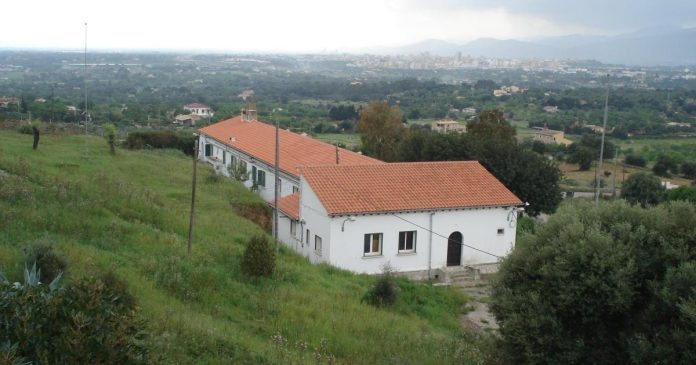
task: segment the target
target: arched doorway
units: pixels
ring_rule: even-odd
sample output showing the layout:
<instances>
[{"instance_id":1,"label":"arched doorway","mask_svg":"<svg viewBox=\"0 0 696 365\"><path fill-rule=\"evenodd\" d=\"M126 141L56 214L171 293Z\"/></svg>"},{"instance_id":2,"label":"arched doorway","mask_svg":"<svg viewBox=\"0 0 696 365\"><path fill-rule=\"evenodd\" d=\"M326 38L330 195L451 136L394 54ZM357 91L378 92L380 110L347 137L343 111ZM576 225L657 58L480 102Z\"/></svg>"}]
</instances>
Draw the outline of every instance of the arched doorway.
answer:
<instances>
[{"instance_id":1,"label":"arched doorway","mask_svg":"<svg viewBox=\"0 0 696 365\"><path fill-rule=\"evenodd\" d=\"M463 237L461 233L456 231L450 235L448 239L447 258L447 266L460 266L461 264L462 247Z\"/></svg>"}]
</instances>

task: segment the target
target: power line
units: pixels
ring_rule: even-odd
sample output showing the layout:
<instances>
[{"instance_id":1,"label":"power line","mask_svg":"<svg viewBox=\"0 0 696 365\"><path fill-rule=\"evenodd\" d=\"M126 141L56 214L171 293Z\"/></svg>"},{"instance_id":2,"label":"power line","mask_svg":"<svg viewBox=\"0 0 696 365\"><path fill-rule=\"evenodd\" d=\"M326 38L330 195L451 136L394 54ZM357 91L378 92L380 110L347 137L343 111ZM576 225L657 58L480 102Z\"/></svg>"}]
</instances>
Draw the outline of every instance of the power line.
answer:
<instances>
[{"instance_id":1,"label":"power line","mask_svg":"<svg viewBox=\"0 0 696 365\"><path fill-rule=\"evenodd\" d=\"M465 244L462 242L456 242L456 240L451 239L448 237L439 233L424 227L418 224L408 220L393 213L391 215L426 231L446 239L451 240L464 247L466 247L497 258L504 258L494 254L478 248Z\"/></svg>"}]
</instances>

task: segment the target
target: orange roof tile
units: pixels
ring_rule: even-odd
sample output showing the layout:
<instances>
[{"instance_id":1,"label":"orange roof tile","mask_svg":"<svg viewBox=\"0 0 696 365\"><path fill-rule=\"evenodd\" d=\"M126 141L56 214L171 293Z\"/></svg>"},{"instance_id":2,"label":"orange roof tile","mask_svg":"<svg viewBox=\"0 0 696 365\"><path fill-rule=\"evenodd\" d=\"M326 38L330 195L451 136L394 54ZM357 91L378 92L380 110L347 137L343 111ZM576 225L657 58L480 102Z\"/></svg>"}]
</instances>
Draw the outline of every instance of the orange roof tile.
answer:
<instances>
[{"instance_id":1,"label":"orange roof tile","mask_svg":"<svg viewBox=\"0 0 696 365\"><path fill-rule=\"evenodd\" d=\"M298 192L296 192L286 196L280 198L278 202L279 210L291 218L295 220L299 220L299 201L300 196ZM274 206L273 201L267 203L272 207Z\"/></svg>"},{"instance_id":2,"label":"orange roof tile","mask_svg":"<svg viewBox=\"0 0 696 365\"><path fill-rule=\"evenodd\" d=\"M208 126L198 131L226 145L241 151L269 165L274 165L275 157L275 127L259 121L245 122L239 116ZM285 130L281 129L279 133L280 141L280 169L285 172L299 178L299 168L303 166L335 164L336 160L335 146ZM339 148L339 165L374 164L383 164L384 162L345 149Z\"/></svg>"},{"instance_id":3,"label":"orange roof tile","mask_svg":"<svg viewBox=\"0 0 696 365\"><path fill-rule=\"evenodd\" d=\"M329 166L315 166L302 168L302 174L330 215L414 211L441 209L451 209L471 207L512 206L522 205L521 201L477 161L451 161L441 162L392 163L379 165Z\"/></svg>"}]
</instances>

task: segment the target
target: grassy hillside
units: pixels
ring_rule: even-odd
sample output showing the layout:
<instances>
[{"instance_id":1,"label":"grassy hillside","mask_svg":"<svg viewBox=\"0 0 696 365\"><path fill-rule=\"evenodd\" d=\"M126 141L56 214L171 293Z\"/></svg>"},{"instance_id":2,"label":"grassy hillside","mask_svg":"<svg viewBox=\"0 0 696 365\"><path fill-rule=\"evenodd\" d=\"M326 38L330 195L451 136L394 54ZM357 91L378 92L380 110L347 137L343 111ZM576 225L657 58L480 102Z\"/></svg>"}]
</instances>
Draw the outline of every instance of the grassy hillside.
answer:
<instances>
[{"instance_id":1,"label":"grassy hillside","mask_svg":"<svg viewBox=\"0 0 696 365\"><path fill-rule=\"evenodd\" d=\"M31 137L11 130L0 130L0 194L0 268L13 280L19 280L23 266L22 247L36 241L54 242L56 251L70 262L66 281L101 271L112 271L127 282L130 290L139 300L141 315L146 319L149 333L148 342L155 363L169 364L291 363L390 364L427 364L480 363L483 355L479 349L483 341L462 329L457 319L465 300L456 290L400 281L401 296L394 308L378 310L360 301L373 279L364 275L356 275L324 265L312 265L305 259L285 249L281 250L276 273L272 279L252 280L240 273L239 262L246 238L262 230L252 222L234 214L233 206L243 203L261 203L256 196L230 181L211 178L212 171L201 164L193 252L189 260L185 254L190 196L191 160L177 151L118 151L116 156L109 155L106 141L96 137L44 135L38 151L31 151Z\"/></svg>"}]
</instances>

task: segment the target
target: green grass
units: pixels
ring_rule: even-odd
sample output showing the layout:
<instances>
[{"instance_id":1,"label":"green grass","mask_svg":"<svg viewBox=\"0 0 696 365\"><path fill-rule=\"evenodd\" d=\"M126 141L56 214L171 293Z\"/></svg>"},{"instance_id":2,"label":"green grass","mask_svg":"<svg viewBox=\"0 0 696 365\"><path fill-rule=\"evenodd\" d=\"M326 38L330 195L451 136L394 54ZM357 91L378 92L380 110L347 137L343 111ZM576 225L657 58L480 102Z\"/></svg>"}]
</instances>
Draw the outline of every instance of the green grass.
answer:
<instances>
[{"instance_id":1,"label":"green grass","mask_svg":"<svg viewBox=\"0 0 696 365\"><path fill-rule=\"evenodd\" d=\"M359 149L361 145L361 140L359 134L342 133L326 133L322 134L318 134L313 137L319 140L333 144L338 143L336 142L343 144L346 148L351 149L354 147Z\"/></svg>"},{"instance_id":2,"label":"green grass","mask_svg":"<svg viewBox=\"0 0 696 365\"><path fill-rule=\"evenodd\" d=\"M305 259L283 248L279 255L277 271L271 279L251 280L240 273L239 265L243 244L250 235L264 232L254 223L233 214L233 205L239 203L261 203L256 196L232 181L205 179L213 173L204 165L200 165L192 256L187 259L186 252L191 176L191 159L176 151L129 151L120 149L116 156L109 155L106 141L97 137L43 135L38 151L31 151L31 136L0 129L0 168L11 175L0 179L0 268L12 281L21 279L23 246L38 239L54 241L57 252L69 261L67 281L97 272L111 270L128 283L129 289L138 299L141 314L147 321L149 346L156 364L310 363L367 364L445 364L482 362L481 344L485 341L463 329L456 318L465 305L465 296L456 290L399 280L401 296L393 308L376 309L360 301L374 278L347 272L325 265L312 265Z\"/></svg>"}]
</instances>

